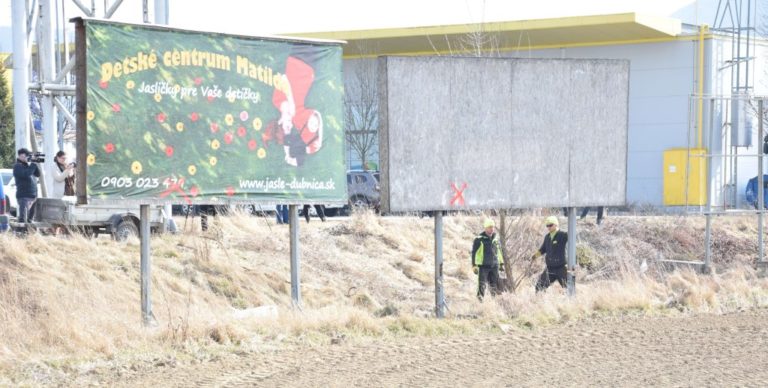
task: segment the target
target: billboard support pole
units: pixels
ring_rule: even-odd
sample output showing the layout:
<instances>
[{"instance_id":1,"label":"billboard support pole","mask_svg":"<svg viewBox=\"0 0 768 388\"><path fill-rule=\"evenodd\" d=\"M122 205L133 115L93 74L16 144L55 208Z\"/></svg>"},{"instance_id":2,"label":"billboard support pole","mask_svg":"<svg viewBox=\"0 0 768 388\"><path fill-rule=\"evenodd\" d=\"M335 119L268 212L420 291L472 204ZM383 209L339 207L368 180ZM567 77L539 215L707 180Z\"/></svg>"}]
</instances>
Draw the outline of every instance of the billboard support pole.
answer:
<instances>
[{"instance_id":1,"label":"billboard support pole","mask_svg":"<svg viewBox=\"0 0 768 388\"><path fill-rule=\"evenodd\" d=\"M576 255L576 242L577 238L576 223L576 207L570 207L568 213L568 233L567 256L567 267L568 271L567 278L567 292L568 296L574 296L576 291L575 288L575 277Z\"/></svg>"},{"instance_id":2,"label":"billboard support pole","mask_svg":"<svg viewBox=\"0 0 768 388\"><path fill-rule=\"evenodd\" d=\"M762 142L764 134L763 119L763 100L762 98L758 100L758 153L758 167L757 165L758 177L758 263L763 263L764 259L764 247L763 234L764 222L763 217L765 209L764 192L763 160L764 156L763 148L760 142Z\"/></svg>"},{"instance_id":3,"label":"billboard support pole","mask_svg":"<svg viewBox=\"0 0 768 388\"><path fill-rule=\"evenodd\" d=\"M151 277L150 273L151 267L150 247L149 240L150 236L149 215L149 204L140 204L140 249L141 259L140 263L141 277L141 308L143 325L146 327L154 325L154 317L152 312L150 295Z\"/></svg>"},{"instance_id":4,"label":"billboard support pole","mask_svg":"<svg viewBox=\"0 0 768 388\"><path fill-rule=\"evenodd\" d=\"M290 260L291 282L291 293L292 303L295 308L301 309L301 299L300 288L299 265L300 261L299 250L299 232L298 205L289 205L290 235Z\"/></svg>"},{"instance_id":5,"label":"billboard support pole","mask_svg":"<svg viewBox=\"0 0 768 388\"><path fill-rule=\"evenodd\" d=\"M445 314L445 303L443 283L443 211L438 211L434 213L435 261L435 310L437 318L444 318Z\"/></svg>"},{"instance_id":6,"label":"billboard support pole","mask_svg":"<svg viewBox=\"0 0 768 388\"><path fill-rule=\"evenodd\" d=\"M708 132L705 144L706 152L709 156L704 157L705 164L706 184L706 197L705 250L705 254L703 270L704 273L712 273L712 255L711 244L712 216L712 201L713 195L712 191L713 179L713 164L714 154L712 142L714 134L714 121L713 117L715 105L715 99L710 99L709 106L709 113Z\"/></svg>"},{"instance_id":7,"label":"billboard support pole","mask_svg":"<svg viewBox=\"0 0 768 388\"><path fill-rule=\"evenodd\" d=\"M76 43L75 50L75 66L74 70L76 81L76 95L75 104L76 126L76 153L78 163L76 169L75 191L78 205L83 205L88 203L87 189L87 147L88 143L87 134L87 90L86 79L87 75L86 36L84 23L82 19L77 19L75 26L75 38Z\"/></svg>"}]
</instances>

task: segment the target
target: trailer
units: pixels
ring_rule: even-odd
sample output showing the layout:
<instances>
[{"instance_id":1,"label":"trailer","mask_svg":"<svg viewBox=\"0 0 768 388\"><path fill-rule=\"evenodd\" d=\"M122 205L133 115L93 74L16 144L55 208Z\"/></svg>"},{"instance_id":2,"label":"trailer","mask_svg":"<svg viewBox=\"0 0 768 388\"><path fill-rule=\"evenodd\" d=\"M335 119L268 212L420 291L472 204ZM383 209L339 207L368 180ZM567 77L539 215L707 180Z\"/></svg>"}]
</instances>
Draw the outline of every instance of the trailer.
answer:
<instances>
[{"instance_id":1,"label":"trailer","mask_svg":"<svg viewBox=\"0 0 768 388\"><path fill-rule=\"evenodd\" d=\"M82 233L87 236L96 237L101 234L107 234L119 241L125 240L131 236L139 237L139 206L130 206L111 204L99 204L77 205L74 201L48 198L39 198L34 202L32 221L28 223L10 222L11 228L17 232L24 232L30 230L48 231L60 227L70 231ZM166 221L170 215L166 215L162 205L151 205L150 210L150 232L155 233L161 233L165 232Z\"/></svg>"}]
</instances>

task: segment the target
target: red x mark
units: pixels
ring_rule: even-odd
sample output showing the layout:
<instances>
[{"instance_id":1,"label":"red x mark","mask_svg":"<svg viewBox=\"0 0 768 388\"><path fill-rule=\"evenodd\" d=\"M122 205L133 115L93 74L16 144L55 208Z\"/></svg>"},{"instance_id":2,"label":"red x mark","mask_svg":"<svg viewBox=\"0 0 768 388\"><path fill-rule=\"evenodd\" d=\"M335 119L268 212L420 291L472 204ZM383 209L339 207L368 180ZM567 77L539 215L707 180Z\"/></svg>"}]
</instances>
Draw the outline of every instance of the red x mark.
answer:
<instances>
[{"instance_id":1,"label":"red x mark","mask_svg":"<svg viewBox=\"0 0 768 388\"><path fill-rule=\"evenodd\" d=\"M182 187L186 179L182 178L171 182L167 190L163 191L159 196L161 198L167 197L172 193L176 192L181 194L187 204L192 204L192 202Z\"/></svg>"},{"instance_id":2,"label":"red x mark","mask_svg":"<svg viewBox=\"0 0 768 388\"><path fill-rule=\"evenodd\" d=\"M457 187L456 183L455 185L452 181L451 186L455 193L450 202L452 206L456 205L463 206L465 205L465 202L463 193L465 189L466 189L468 185L466 183L462 183L461 188Z\"/></svg>"}]
</instances>

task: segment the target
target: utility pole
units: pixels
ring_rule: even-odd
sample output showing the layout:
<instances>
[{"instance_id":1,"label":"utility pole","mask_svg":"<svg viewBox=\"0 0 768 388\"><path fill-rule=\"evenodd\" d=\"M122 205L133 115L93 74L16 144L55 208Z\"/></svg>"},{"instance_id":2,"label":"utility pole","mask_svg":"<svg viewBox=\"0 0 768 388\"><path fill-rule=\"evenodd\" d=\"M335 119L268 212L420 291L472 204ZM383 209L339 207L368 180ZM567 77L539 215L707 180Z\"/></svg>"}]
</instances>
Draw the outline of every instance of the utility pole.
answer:
<instances>
[{"instance_id":1,"label":"utility pole","mask_svg":"<svg viewBox=\"0 0 768 388\"><path fill-rule=\"evenodd\" d=\"M13 80L14 124L15 126L15 144L17 149L30 147L30 125L29 127L30 115L28 86L29 74L30 51L28 48L28 43L30 39L27 34L28 27L27 22L28 18L25 0L12 0L12 28L13 50L13 69L14 73Z\"/></svg>"}]
</instances>

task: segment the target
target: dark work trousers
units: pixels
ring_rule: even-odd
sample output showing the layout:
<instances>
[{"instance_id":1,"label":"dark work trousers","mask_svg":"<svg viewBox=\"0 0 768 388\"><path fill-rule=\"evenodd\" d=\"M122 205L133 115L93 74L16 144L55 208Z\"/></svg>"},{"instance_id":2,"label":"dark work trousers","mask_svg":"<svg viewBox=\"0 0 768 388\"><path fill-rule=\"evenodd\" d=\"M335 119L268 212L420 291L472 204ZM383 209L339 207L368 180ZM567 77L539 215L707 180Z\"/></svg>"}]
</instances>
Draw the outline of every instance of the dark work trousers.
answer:
<instances>
[{"instance_id":1,"label":"dark work trousers","mask_svg":"<svg viewBox=\"0 0 768 388\"><path fill-rule=\"evenodd\" d=\"M34 214L34 208L33 206L36 198L17 197L17 201L18 205L17 210L17 218L18 222L26 223L32 221Z\"/></svg>"},{"instance_id":2,"label":"dark work trousers","mask_svg":"<svg viewBox=\"0 0 768 388\"><path fill-rule=\"evenodd\" d=\"M201 228L203 232L207 231L209 225L208 216L216 216L218 212L214 205L199 205L198 209L201 219Z\"/></svg>"},{"instance_id":3,"label":"dark work trousers","mask_svg":"<svg viewBox=\"0 0 768 388\"><path fill-rule=\"evenodd\" d=\"M548 268L543 271L538 280L535 287L537 293L546 289L556 280L561 286L561 287L566 288L567 282L567 270L565 266L557 268Z\"/></svg>"},{"instance_id":4,"label":"dark work trousers","mask_svg":"<svg viewBox=\"0 0 768 388\"><path fill-rule=\"evenodd\" d=\"M478 289L477 296L479 300L482 300L488 284L490 286L490 292L492 296L498 295L500 290L499 267L497 266L480 266L478 273Z\"/></svg>"},{"instance_id":5,"label":"dark work trousers","mask_svg":"<svg viewBox=\"0 0 768 388\"><path fill-rule=\"evenodd\" d=\"M603 206L599 206L598 208L597 206L597 224L600 225L603 218L604 208ZM590 207L584 207L582 211L580 218L583 219L587 216L590 210Z\"/></svg>"},{"instance_id":6,"label":"dark work trousers","mask_svg":"<svg viewBox=\"0 0 768 388\"><path fill-rule=\"evenodd\" d=\"M318 215L321 219L323 221L325 221L324 205L314 205L316 211ZM310 220L310 205L304 205L303 208L303 213L307 222L311 221Z\"/></svg>"},{"instance_id":7,"label":"dark work trousers","mask_svg":"<svg viewBox=\"0 0 768 388\"><path fill-rule=\"evenodd\" d=\"M277 224L287 224L290 222L289 219L289 206L287 205L276 205L276 216Z\"/></svg>"}]
</instances>

